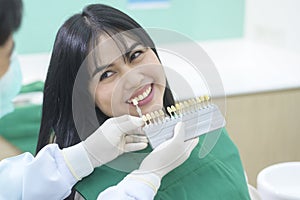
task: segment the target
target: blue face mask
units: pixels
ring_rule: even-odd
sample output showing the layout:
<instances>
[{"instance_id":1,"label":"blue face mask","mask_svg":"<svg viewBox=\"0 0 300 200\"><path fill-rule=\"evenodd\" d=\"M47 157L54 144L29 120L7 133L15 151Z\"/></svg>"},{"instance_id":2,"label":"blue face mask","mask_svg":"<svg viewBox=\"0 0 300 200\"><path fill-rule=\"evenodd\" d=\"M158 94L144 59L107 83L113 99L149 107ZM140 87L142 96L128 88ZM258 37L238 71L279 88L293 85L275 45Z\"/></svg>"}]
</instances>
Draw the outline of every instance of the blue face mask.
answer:
<instances>
[{"instance_id":1,"label":"blue face mask","mask_svg":"<svg viewBox=\"0 0 300 200\"><path fill-rule=\"evenodd\" d=\"M0 118L14 110L13 102L12 101L15 96L19 93L21 87L22 81L22 76L20 66L17 57L16 53L14 52L11 57L11 59L10 66L8 70L0 79Z\"/></svg>"}]
</instances>

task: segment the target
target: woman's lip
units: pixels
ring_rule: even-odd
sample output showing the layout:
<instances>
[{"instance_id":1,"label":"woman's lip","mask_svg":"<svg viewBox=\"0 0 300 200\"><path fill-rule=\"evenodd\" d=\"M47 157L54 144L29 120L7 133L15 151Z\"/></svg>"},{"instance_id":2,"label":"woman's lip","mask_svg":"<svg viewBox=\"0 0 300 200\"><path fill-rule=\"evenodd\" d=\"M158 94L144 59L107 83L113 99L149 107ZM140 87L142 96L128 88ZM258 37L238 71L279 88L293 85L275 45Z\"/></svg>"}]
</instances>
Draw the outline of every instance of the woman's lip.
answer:
<instances>
[{"instance_id":1,"label":"woman's lip","mask_svg":"<svg viewBox=\"0 0 300 200\"><path fill-rule=\"evenodd\" d=\"M140 96L138 95L143 95L143 94L148 88L152 86L152 84L148 84L144 86L139 90L132 95L128 101L130 101L136 97Z\"/></svg>"},{"instance_id":2,"label":"woman's lip","mask_svg":"<svg viewBox=\"0 0 300 200\"><path fill-rule=\"evenodd\" d=\"M154 84L151 84L151 91L149 95L144 99L140 101L138 101L138 106L142 106L147 104L152 101L152 100L154 96Z\"/></svg>"}]
</instances>

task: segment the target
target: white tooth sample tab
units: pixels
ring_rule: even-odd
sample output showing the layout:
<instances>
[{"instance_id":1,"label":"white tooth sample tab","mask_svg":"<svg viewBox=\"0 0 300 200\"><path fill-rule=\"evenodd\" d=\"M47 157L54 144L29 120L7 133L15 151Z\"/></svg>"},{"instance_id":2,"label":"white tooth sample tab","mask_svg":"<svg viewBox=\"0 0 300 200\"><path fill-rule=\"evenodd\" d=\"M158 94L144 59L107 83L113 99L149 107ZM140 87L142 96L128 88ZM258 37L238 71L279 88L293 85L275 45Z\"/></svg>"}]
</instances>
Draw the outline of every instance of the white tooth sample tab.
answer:
<instances>
[{"instance_id":1,"label":"white tooth sample tab","mask_svg":"<svg viewBox=\"0 0 300 200\"><path fill-rule=\"evenodd\" d=\"M140 108L138 106L138 101L135 99L133 99L132 102L135 107L136 105L136 110L140 117L142 117L142 113Z\"/></svg>"},{"instance_id":2,"label":"white tooth sample tab","mask_svg":"<svg viewBox=\"0 0 300 200\"><path fill-rule=\"evenodd\" d=\"M133 99L132 102L134 106L137 106L138 105L138 101L135 99Z\"/></svg>"}]
</instances>

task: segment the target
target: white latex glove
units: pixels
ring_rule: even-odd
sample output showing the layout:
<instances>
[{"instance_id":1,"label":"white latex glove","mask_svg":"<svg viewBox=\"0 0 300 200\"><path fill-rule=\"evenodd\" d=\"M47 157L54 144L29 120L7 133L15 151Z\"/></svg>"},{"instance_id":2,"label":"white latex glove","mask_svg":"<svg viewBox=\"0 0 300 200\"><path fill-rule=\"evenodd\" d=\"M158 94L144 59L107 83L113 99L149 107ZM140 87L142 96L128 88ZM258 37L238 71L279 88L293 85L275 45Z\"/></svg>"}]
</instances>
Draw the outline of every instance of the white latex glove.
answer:
<instances>
[{"instance_id":1,"label":"white latex glove","mask_svg":"<svg viewBox=\"0 0 300 200\"><path fill-rule=\"evenodd\" d=\"M141 130L141 128L144 123L141 118L128 115L124 115L120 117L112 118L107 120L90 136L86 140L82 142L85 149L86 149L89 158L92 163L93 167L97 167L107 163L113 160L125 152L137 151L143 149L147 147L148 142L147 138Z\"/></svg>"},{"instance_id":2,"label":"white latex glove","mask_svg":"<svg viewBox=\"0 0 300 200\"><path fill-rule=\"evenodd\" d=\"M146 148L148 144L147 138L141 130L141 128L144 123L142 119L134 116L124 115L124 116L113 118L108 119L91 135L84 141L70 147L62 149L62 152L65 163L76 180L80 180L91 173L95 167L98 167L109 162L113 160L123 153L127 152L140 150Z\"/></svg>"},{"instance_id":3,"label":"white latex glove","mask_svg":"<svg viewBox=\"0 0 300 200\"><path fill-rule=\"evenodd\" d=\"M199 138L196 138L185 142L184 139L185 134L184 127L184 123L180 122L176 124L174 131L174 137L169 140L161 144L152 151L142 162L138 170L134 170L134 174L143 173L147 173L151 172L157 174L161 179L168 173L180 165L186 160L187 160L195 146L198 144Z\"/></svg>"}]
</instances>

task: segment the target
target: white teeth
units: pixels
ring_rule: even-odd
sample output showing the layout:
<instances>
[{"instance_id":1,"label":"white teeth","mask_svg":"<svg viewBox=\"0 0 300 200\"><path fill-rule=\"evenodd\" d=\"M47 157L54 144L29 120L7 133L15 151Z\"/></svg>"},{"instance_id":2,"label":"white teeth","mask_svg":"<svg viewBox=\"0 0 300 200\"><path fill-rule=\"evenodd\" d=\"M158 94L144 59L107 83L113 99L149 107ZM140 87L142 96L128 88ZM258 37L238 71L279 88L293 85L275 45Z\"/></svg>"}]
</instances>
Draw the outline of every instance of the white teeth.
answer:
<instances>
[{"instance_id":1,"label":"white teeth","mask_svg":"<svg viewBox=\"0 0 300 200\"><path fill-rule=\"evenodd\" d=\"M148 96L149 93L145 92L143 94L143 99ZM141 95L140 94L140 96L141 96Z\"/></svg>"},{"instance_id":2,"label":"white teeth","mask_svg":"<svg viewBox=\"0 0 300 200\"><path fill-rule=\"evenodd\" d=\"M151 86L142 93L144 94L142 94L137 97L135 97L128 101L130 102L134 102L134 99L136 101L140 101L144 99L150 94L151 90Z\"/></svg>"},{"instance_id":3,"label":"white teeth","mask_svg":"<svg viewBox=\"0 0 300 200\"><path fill-rule=\"evenodd\" d=\"M140 100L144 99L144 96L143 95L139 95L138 98Z\"/></svg>"}]
</instances>

